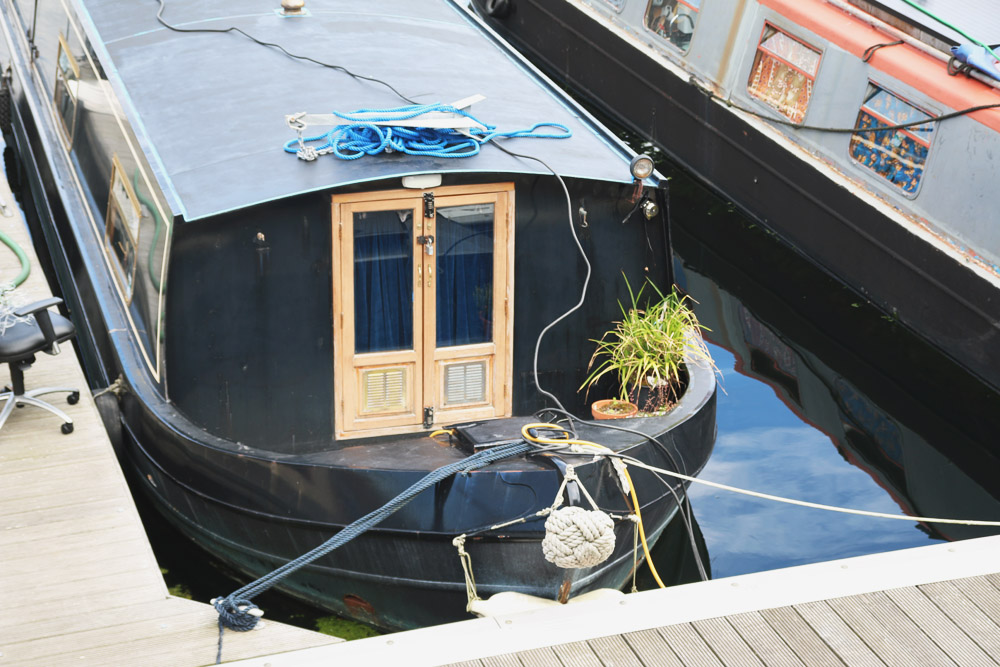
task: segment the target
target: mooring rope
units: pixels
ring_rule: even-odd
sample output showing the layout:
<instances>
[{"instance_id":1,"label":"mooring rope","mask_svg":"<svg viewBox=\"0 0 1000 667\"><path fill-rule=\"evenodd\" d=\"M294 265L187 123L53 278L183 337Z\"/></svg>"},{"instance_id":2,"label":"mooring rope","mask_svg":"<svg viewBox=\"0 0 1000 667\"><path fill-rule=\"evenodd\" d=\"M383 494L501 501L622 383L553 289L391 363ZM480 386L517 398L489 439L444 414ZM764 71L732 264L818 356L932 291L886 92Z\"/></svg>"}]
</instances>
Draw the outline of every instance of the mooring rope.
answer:
<instances>
[{"instance_id":1,"label":"mooring rope","mask_svg":"<svg viewBox=\"0 0 1000 667\"><path fill-rule=\"evenodd\" d=\"M439 482L457 473L470 471L497 461L531 451L535 448L523 441L499 446L478 452L469 457L434 470L384 505L347 526L330 539L314 549L222 598L215 598L211 602L219 614L219 637L216 664L221 664L223 633L225 628L242 632L252 630L257 624L261 611L249 600L277 584L280 580L353 539L378 524L404 506L418 494Z\"/></svg>"},{"instance_id":2,"label":"mooring rope","mask_svg":"<svg viewBox=\"0 0 1000 667\"><path fill-rule=\"evenodd\" d=\"M284 144L284 150L307 160L314 160L317 156L331 153L341 160L355 160L367 155L395 152L441 158L455 158L470 157L479 154L482 144L498 138L513 138L517 137L563 139L571 137L572 133L568 127L558 123L542 122L523 130L499 131L496 126L484 123L465 110L446 104L437 103L384 109L362 109L351 112L331 112L348 123L335 126L328 132L309 137L298 136ZM429 113L450 113L468 118L481 126L459 131L455 129L399 126L390 123L407 121ZM559 132L539 132L540 128L554 128ZM319 145L306 145L320 141Z\"/></svg>"}]
</instances>

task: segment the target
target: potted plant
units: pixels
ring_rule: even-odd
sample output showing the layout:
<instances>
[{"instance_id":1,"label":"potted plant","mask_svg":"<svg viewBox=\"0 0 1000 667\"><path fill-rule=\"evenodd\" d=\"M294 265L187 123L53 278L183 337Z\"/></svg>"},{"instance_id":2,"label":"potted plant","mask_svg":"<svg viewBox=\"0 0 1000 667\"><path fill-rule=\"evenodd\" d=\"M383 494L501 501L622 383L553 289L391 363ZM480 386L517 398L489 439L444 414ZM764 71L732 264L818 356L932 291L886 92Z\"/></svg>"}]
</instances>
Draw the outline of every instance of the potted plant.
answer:
<instances>
[{"instance_id":1,"label":"potted plant","mask_svg":"<svg viewBox=\"0 0 1000 667\"><path fill-rule=\"evenodd\" d=\"M673 289L666 296L648 280L636 294L626 279L632 307L627 308L619 302L623 318L594 343L598 344L588 366L589 374L580 389L589 388L609 374L616 376L618 389L617 396L612 400L614 416L598 416L605 402L598 402L591 406L596 419L630 416L639 410L646 415L662 414L670 410L682 394L686 382L685 357L712 363L710 354L701 336L702 326L687 303L689 298ZM622 402L634 404L637 408L627 415L621 408ZM647 286L656 292L644 299Z\"/></svg>"}]
</instances>

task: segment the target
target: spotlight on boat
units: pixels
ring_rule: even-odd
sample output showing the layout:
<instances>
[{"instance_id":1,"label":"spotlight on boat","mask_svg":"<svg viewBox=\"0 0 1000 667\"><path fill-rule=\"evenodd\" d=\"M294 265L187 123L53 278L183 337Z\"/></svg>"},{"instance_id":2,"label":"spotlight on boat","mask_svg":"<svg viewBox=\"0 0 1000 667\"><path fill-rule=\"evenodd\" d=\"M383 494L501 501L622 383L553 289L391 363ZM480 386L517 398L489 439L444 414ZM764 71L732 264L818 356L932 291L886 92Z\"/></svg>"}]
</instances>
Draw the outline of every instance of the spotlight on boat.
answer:
<instances>
[{"instance_id":1,"label":"spotlight on boat","mask_svg":"<svg viewBox=\"0 0 1000 667\"><path fill-rule=\"evenodd\" d=\"M630 171L633 177L638 180L643 180L647 178L652 174L654 166L651 158L644 154L640 154L632 159L630 165Z\"/></svg>"},{"instance_id":2,"label":"spotlight on boat","mask_svg":"<svg viewBox=\"0 0 1000 667\"><path fill-rule=\"evenodd\" d=\"M646 219L649 220L656 216L659 212L659 207L655 202L649 199L644 199L640 206L642 212Z\"/></svg>"}]
</instances>

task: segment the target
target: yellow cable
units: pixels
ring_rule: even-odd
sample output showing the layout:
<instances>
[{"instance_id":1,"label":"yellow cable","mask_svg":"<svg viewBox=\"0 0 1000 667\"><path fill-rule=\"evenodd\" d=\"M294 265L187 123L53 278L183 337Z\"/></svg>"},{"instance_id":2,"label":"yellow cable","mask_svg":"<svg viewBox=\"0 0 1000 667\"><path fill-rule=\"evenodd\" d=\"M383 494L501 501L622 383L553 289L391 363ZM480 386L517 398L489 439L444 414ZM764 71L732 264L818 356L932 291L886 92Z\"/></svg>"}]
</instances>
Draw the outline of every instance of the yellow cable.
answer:
<instances>
[{"instance_id":1,"label":"yellow cable","mask_svg":"<svg viewBox=\"0 0 1000 667\"><path fill-rule=\"evenodd\" d=\"M555 424L547 423L533 423L522 426L522 436L527 440L541 444L550 444L561 445L574 444L596 448L600 451L611 451L606 447L589 441L570 439L569 432ZM633 503L644 553L651 573L660 588L666 588L659 575L653 563L647 542L638 499L630 476L623 465L622 470L629 486L629 490ZM533 436L528 431L533 428L543 428L559 430L567 437L562 439Z\"/></svg>"},{"instance_id":2,"label":"yellow cable","mask_svg":"<svg viewBox=\"0 0 1000 667\"><path fill-rule=\"evenodd\" d=\"M660 588L667 588L659 576L652 559L648 546L644 530L639 503L631 478L626 469L622 468L624 475L628 481L630 493L634 504L634 510L638 523L640 537L647 563L652 574L656 582Z\"/></svg>"},{"instance_id":3,"label":"yellow cable","mask_svg":"<svg viewBox=\"0 0 1000 667\"><path fill-rule=\"evenodd\" d=\"M450 436L454 434L454 429L440 429L432 432L429 436L430 438L434 438L439 435L448 433Z\"/></svg>"}]
</instances>

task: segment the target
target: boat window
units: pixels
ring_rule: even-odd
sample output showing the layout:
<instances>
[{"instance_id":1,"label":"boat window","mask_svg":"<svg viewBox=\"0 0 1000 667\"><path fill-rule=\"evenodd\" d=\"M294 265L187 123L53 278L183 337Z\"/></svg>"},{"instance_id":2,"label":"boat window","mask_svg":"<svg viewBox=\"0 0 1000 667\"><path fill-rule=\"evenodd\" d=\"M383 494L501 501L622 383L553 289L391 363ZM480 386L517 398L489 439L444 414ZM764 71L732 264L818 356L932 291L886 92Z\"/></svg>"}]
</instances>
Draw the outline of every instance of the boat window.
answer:
<instances>
[{"instance_id":1,"label":"boat window","mask_svg":"<svg viewBox=\"0 0 1000 667\"><path fill-rule=\"evenodd\" d=\"M765 24L748 82L748 93L774 109L795 123L801 123L806 114L821 56L820 52L769 24Z\"/></svg>"},{"instance_id":2,"label":"boat window","mask_svg":"<svg viewBox=\"0 0 1000 667\"><path fill-rule=\"evenodd\" d=\"M869 83L864 102L861 107L855 127L859 129L873 128L873 131L854 134L850 144L850 154L857 163L874 172L893 185L909 195L915 195L920 185L935 125L930 122L902 129L880 130L874 129L928 120L931 116L877 85Z\"/></svg>"},{"instance_id":3,"label":"boat window","mask_svg":"<svg viewBox=\"0 0 1000 667\"><path fill-rule=\"evenodd\" d=\"M68 44L64 35L60 34L57 57L53 98L57 117L59 118L61 127L64 133L63 139L68 147L72 146L76 123L80 80L80 67Z\"/></svg>"},{"instance_id":4,"label":"boat window","mask_svg":"<svg viewBox=\"0 0 1000 667\"><path fill-rule=\"evenodd\" d=\"M689 48L690 41L696 26L701 0L650 0L646 10L645 23L647 28L676 46L685 51Z\"/></svg>"},{"instance_id":5,"label":"boat window","mask_svg":"<svg viewBox=\"0 0 1000 667\"><path fill-rule=\"evenodd\" d=\"M336 393L335 417L338 437L354 437L414 431L424 425L510 415L511 320L506 315L512 280L509 249L513 233L513 185L507 184L437 188L423 196L410 190L335 196L333 200L334 242L335 381Z\"/></svg>"},{"instance_id":6,"label":"boat window","mask_svg":"<svg viewBox=\"0 0 1000 667\"><path fill-rule=\"evenodd\" d=\"M113 160L111 188L106 219L105 243L110 255L114 260L114 272L126 302L131 302L136 271L139 224L141 209L133 188L126 178L120 162L116 155Z\"/></svg>"}]
</instances>

